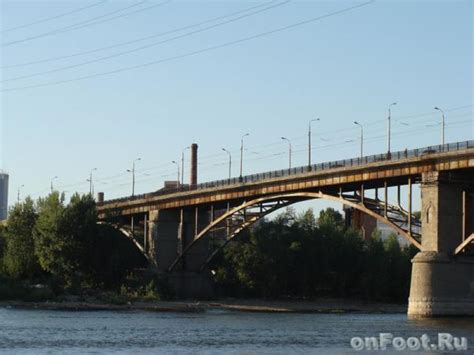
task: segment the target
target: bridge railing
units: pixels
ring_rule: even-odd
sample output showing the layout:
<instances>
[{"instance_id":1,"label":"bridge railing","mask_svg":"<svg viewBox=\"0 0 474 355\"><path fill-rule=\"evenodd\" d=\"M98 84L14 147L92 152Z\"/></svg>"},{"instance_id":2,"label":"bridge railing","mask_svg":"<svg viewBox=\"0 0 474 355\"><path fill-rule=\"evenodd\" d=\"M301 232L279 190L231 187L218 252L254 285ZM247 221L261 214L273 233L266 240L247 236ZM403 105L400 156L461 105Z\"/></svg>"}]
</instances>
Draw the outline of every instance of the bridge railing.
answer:
<instances>
[{"instance_id":1,"label":"bridge railing","mask_svg":"<svg viewBox=\"0 0 474 355\"><path fill-rule=\"evenodd\" d=\"M270 180L276 178L297 175L312 172L317 172L342 167L351 167L365 165L371 163L386 161L395 161L437 153L462 150L470 148L474 148L474 140L462 141L464 142L449 143L442 145L437 145L420 148L373 155L327 162L316 164L272 171L248 175L241 177L235 177L228 179L224 179L201 183L194 186L185 185L175 188L169 188L149 193L105 201L108 203L115 202L127 201L131 199L140 199L177 193L181 192L212 188L229 186L261 181Z\"/></svg>"}]
</instances>

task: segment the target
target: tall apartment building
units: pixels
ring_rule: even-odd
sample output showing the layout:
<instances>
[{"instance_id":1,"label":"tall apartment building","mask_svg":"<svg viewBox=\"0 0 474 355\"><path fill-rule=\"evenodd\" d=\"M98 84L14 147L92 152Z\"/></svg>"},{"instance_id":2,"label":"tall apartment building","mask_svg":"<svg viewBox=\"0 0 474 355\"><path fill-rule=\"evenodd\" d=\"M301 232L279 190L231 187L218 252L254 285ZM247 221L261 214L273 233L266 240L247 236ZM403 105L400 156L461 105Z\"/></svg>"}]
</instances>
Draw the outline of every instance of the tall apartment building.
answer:
<instances>
[{"instance_id":1,"label":"tall apartment building","mask_svg":"<svg viewBox=\"0 0 474 355\"><path fill-rule=\"evenodd\" d=\"M7 219L8 205L8 189L9 175L5 173L0 172L0 221L5 220Z\"/></svg>"}]
</instances>

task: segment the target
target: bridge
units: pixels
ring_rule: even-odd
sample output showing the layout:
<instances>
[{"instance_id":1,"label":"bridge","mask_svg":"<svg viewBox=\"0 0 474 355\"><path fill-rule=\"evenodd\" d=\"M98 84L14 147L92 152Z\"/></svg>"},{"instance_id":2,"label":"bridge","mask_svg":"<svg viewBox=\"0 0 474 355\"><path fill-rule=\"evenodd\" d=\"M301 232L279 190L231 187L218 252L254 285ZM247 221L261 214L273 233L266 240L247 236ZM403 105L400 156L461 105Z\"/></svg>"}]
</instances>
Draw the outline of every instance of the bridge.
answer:
<instances>
[{"instance_id":1,"label":"bridge","mask_svg":"<svg viewBox=\"0 0 474 355\"><path fill-rule=\"evenodd\" d=\"M400 236L420 250L413 260L408 314L416 316L457 315L474 315L474 140L387 153L274 171L197 184L197 145L193 143L191 151L191 176L189 184L182 185L178 182L172 187L141 195L106 201L101 197L98 202L99 221L115 226L133 241L154 268L171 275L178 294L186 296L204 296L212 292L208 265L217 254L243 231L270 213L298 202L319 199L338 202L368 215L389 226ZM413 210L413 185L421 186L421 219L417 218ZM400 196L406 193L405 207Z\"/></svg>"}]
</instances>

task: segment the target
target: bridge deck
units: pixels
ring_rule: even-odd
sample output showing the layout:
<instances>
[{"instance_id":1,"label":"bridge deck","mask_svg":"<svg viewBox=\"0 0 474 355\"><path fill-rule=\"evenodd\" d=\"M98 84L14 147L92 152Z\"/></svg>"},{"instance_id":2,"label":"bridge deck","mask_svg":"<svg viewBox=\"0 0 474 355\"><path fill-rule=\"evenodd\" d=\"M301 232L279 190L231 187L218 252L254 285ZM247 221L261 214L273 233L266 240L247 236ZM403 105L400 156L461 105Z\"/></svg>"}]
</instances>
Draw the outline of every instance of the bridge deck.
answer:
<instances>
[{"instance_id":1,"label":"bridge deck","mask_svg":"<svg viewBox=\"0 0 474 355\"><path fill-rule=\"evenodd\" d=\"M382 187L386 181L388 186L403 185L407 183L408 178L419 179L423 172L474 168L474 141L460 142L411 150L393 152L389 158L386 154L374 155L361 158L354 158L308 166L293 168L245 176L241 179L235 178L203 183L193 187L184 187L107 201L98 204L98 211L101 218L108 213L114 213L124 215L146 212L150 210L176 208L191 206L213 204L223 204L233 200L243 200L271 194L301 191L313 191L321 189L330 190L353 191L363 184L365 189Z\"/></svg>"}]
</instances>

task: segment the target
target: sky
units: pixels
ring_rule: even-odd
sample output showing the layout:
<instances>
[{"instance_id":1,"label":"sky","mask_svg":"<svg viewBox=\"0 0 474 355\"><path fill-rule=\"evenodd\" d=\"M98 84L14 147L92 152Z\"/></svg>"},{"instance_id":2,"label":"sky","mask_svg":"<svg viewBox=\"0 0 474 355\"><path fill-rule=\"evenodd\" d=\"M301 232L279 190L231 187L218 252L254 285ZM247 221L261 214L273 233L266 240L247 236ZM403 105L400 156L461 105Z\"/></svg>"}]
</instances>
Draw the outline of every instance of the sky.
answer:
<instances>
[{"instance_id":1,"label":"sky","mask_svg":"<svg viewBox=\"0 0 474 355\"><path fill-rule=\"evenodd\" d=\"M176 180L177 168L171 161L180 161L183 149L193 143L199 144L199 182L227 178L229 158L222 148L228 149L233 156L232 175L239 176L240 140L245 133L244 174L288 168L288 145L281 136L291 139L293 167L307 164L308 121L321 118L312 124L313 163L359 156L359 121L364 127L364 155L387 152L387 108L392 102L392 151L435 145L441 142L441 114L434 107L443 108L446 116L446 142L474 140L473 99L473 6L472 1L271 1L141 1L17 1L1 0L1 145L0 168L10 174L10 204L15 203L20 186L22 198L29 195L35 198L48 194L53 176L55 188L70 194L89 191L88 177L93 168L94 192L103 191L107 199L131 195L131 164L136 158L136 194L161 189L165 180ZM189 149L186 153L185 181L189 179Z\"/></svg>"}]
</instances>

